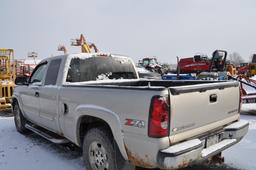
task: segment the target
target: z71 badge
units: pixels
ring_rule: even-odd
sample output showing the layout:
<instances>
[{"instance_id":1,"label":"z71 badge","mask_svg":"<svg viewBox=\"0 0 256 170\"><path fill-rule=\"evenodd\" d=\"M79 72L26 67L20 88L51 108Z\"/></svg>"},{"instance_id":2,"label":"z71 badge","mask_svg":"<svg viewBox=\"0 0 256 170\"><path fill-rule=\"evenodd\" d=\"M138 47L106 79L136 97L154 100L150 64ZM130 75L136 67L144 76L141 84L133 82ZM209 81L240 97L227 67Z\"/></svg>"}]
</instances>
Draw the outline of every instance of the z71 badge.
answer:
<instances>
[{"instance_id":1,"label":"z71 badge","mask_svg":"<svg viewBox=\"0 0 256 170\"><path fill-rule=\"evenodd\" d=\"M141 120L131 119L125 119L125 125L130 126L141 128L145 128L145 121Z\"/></svg>"}]
</instances>

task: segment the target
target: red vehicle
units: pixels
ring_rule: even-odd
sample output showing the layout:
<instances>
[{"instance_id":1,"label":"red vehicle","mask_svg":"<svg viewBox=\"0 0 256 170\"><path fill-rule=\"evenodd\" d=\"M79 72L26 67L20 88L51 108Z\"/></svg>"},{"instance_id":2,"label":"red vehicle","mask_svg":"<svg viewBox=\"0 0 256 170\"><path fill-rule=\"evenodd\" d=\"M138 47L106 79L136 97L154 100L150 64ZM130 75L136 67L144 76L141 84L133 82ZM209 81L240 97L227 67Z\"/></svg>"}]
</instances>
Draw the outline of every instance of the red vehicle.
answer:
<instances>
[{"instance_id":1,"label":"red vehicle","mask_svg":"<svg viewBox=\"0 0 256 170\"><path fill-rule=\"evenodd\" d=\"M214 51L211 59L210 59L206 56L199 55L195 55L194 57L187 58L183 58L179 60L178 65L179 70L180 68L180 73L197 73L204 72L219 71L223 71L225 67L226 62L227 52L225 51L219 50L215 50L217 51Z\"/></svg>"},{"instance_id":2,"label":"red vehicle","mask_svg":"<svg viewBox=\"0 0 256 170\"><path fill-rule=\"evenodd\" d=\"M196 56L188 58L184 58L180 59L179 63L178 64L179 69L180 67L180 72L183 73L197 73L201 72L208 71L210 66L210 59L209 61L208 57L203 57L199 55L196 55Z\"/></svg>"},{"instance_id":3,"label":"red vehicle","mask_svg":"<svg viewBox=\"0 0 256 170\"><path fill-rule=\"evenodd\" d=\"M36 59L38 60L34 59L26 59L24 60L18 60L16 66L16 73L17 75L15 76L20 77L28 77L26 78L30 77L31 74L33 70L40 61L41 60Z\"/></svg>"},{"instance_id":4,"label":"red vehicle","mask_svg":"<svg viewBox=\"0 0 256 170\"><path fill-rule=\"evenodd\" d=\"M248 72L249 68L249 63L241 63L239 67L237 68L238 72L238 74L246 74Z\"/></svg>"},{"instance_id":5,"label":"red vehicle","mask_svg":"<svg viewBox=\"0 0 256 170\"><path fill-rule=\"evenodd\" d=\"M25 64L21 63L23 64L18 64L17 69L17 76L23 76L30 77L30 76L32 72L35 67L35 65Z\"/></svg>"}]
</instances>

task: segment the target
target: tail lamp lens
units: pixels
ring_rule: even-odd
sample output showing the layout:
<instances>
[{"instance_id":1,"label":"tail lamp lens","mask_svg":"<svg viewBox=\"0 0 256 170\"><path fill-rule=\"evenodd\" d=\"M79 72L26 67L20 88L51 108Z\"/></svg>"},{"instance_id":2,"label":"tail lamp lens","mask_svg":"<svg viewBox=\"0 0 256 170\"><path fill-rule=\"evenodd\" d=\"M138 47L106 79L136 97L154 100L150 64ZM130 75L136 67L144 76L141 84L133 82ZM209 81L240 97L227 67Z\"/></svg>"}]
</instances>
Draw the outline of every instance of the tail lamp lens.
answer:
<instances>
[{"instance_id":1,"label":"tail lamp lens","mask_svg":"<svg viewBox=\"0 0 256 170\"><path fill-rule=\"evenodd\" d=\"M168 98L160 96L154 96L151 101L150 113L149 118L149 129L148 133L149 137L159 138L164 137L169 135L169 121L170 123L169 116L169 111Z\"/></svg>"}]
</instances>

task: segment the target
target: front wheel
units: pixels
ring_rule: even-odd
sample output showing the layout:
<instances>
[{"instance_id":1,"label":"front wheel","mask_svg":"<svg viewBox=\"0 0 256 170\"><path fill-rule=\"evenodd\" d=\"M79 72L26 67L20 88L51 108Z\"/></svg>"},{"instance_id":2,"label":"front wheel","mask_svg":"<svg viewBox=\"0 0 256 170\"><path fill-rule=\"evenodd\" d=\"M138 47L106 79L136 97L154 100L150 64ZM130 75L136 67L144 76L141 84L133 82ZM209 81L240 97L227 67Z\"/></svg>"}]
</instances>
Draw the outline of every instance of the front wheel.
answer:
<instances>
[{"instance_id":1,"label":"front wheel","mask_svg":"<svg viewBox=\"0 0 256 170\"><path fill-rule=\"evenodd\" d=\"M89 130L86 134L84 138L83 149L83 157L85 162L86 170L133 170L136 168L130 164L122 158L122 155L121 155L119 150L115 144L115 142L110 132L106 130L107 129L103 127L99 127L97 128L93 128Z\"/></svg>"},{"instance_id":2,"label":"front wheel","mask_svg":"<svg viewBox=\"0 0 256 170\"><path fill-rule=\"evenodd\" d=\"M28 129L25 128L26 120L24 116L23 116L18 104L17 102L13 107L14 120L15 124L16 130L21 133L24 134L29 131L28 130Z\"/></svg>"}]
</instances>

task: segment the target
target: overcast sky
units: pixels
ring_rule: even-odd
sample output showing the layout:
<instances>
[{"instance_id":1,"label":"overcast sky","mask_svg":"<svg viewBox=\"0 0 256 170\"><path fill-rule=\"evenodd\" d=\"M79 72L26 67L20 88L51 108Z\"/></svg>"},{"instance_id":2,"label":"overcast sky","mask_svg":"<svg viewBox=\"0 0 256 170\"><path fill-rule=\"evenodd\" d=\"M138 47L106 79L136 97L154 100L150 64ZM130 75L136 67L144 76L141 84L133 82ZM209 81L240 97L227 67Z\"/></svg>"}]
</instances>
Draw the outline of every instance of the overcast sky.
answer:
<instances>
[{"instance_id":1,"label":"overcast sky","mask_svg":"<svg viewBox=\"0 0 256 170\"><path fill-rule=\"evenodd\" d=\"M130 56L136 61L140 58L147 56L156 56L160 62L176 63L176 57L193 56L195 53L200 52L210 55L216 49L226 49L229 53L238 52L246 61L252 53L256 53L256 0L89 0L0 0L0 48L14 48L16 58L25 58L28 52L33 51L37 52L41 58L62 54L57 51L57 47L60 43L66 45L71 53L79 52L80 48L70 47L70 39L79 37L82 32L87 37L88 41L96 43L97 47L103 52L109 52L123 54Z\"/></svg>"}]
</instances>

